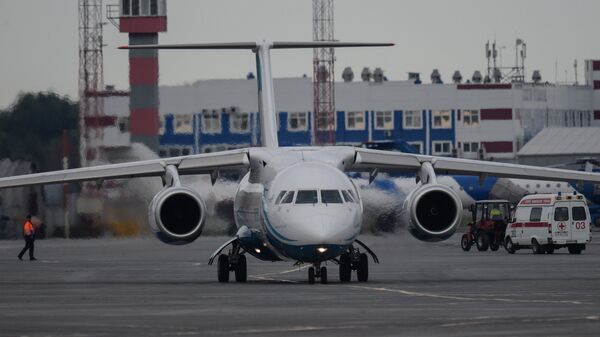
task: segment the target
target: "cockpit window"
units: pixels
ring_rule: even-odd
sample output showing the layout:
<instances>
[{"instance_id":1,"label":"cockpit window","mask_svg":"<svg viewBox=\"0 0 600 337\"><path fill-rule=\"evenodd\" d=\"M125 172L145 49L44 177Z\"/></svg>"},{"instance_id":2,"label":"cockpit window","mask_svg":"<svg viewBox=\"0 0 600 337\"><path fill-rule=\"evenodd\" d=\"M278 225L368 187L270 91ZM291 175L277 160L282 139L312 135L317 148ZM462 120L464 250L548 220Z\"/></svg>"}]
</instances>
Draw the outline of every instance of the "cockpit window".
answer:
<instances>
[{"instance_id":1,"label":"cockpit window","mask_svg":"<svg viewBox=\"0 0 600 337\"><path fill-rule=\"evenodd\" d=\"M281 203L283 204L287 204L292 203L294 196L295 191L288 191L282 198Z\"/></svg>"},{"instance_id":2,"label":"cockpit window","mask_svg":"<svg viewBox=\"0 0 600 337\"><path fill-rule=\"evenodd\" d=\"M343 203L342 199L338 190L321 190L321 197L322 203L328 204L331 203Z\"/></svg>"},{"instance_id":3,"label":"cockpit window","mask_svg":"<svg viewBox=\"0 0 600 337\"><path fill-rule=\"evenodd\" d=\"M288 191L281 191L277 197L275 201L275 204L279 204L281 201L283 197L287 192Z\"/></svg>"},{"instance_id":4,"label":"cockpit window","mask_svg":"<svg viewBox=\"0 0 600 337\"><path fill-rule=\"evenodd\" d=\"M295 204L313 204L318 203L318 198L317 191L315 190L299 190L297 196Z\"/></svg>"},{"instance_id":5,"label":"cockpit window","mask_svg":"<svg viewBox=\"0 0 600 337\"><path fill-rule=\"evenodd\" d=\"M349 192L350 191L342 190L342 194L344 198L345 202L349 203L353 203L354 202L354 198L352 196Z\"/></svg>"}]
</instances>

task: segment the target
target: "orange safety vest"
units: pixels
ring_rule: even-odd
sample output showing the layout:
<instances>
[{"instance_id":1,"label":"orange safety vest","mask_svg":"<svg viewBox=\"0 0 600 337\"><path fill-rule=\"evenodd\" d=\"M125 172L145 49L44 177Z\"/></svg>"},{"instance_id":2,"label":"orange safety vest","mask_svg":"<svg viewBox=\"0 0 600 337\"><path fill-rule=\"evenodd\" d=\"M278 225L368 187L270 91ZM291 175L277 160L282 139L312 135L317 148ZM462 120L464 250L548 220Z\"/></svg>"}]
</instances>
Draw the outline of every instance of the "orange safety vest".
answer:
<instances>
[{"instance_id":1,"label":"orange safety vest","mask_svg":"<svg viewBox=\"0 0 600 337\"><path fill-rule=\"evenodd\" d=\"M23 232L24 230L24 235L27 236L33 235L35 232L34 226L33 225L31 221L26 221L24 225Z\"/></svg>"}]
</instances>

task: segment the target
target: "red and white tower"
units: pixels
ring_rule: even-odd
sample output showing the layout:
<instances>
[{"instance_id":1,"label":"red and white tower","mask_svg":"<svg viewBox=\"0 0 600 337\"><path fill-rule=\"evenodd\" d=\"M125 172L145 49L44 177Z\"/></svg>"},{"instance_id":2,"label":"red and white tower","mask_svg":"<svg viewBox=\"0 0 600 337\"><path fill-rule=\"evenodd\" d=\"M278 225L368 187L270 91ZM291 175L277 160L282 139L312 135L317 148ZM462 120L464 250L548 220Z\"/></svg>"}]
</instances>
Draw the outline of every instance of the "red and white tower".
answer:
<instances>
[{"instance_id":1,"label":"red and white tower","mask_svg":"<svg viewBox=\"0 0 600 337\"><path fill-rule=\"evenodd\" d=\"M130 113L129 128L132 142L143 143L156 152L159 144L158 134L159 126L159 94L158 89L159 67L157 50L129 50ZM125 33L129 33L129 45L152 44L158 44L158 32L167 32L166 0L119 0L120 9L119 16L119 31Z\"/></svg>"},{"instance_id":2,"label":"red and white tower","mask_svg":"<svg viewBox=\"0 0 600 337\"><path fill-rule=\"evenodd\" d=\"M320 145L333 145L335 142L335 105L334 76L334 66L335 56L333 48L319 48L314 50L313 55L313 89L314 111L313 142ZM334 41L334 31L333 0L313 0L313 41Z\"/></svg>"}]
</instances>

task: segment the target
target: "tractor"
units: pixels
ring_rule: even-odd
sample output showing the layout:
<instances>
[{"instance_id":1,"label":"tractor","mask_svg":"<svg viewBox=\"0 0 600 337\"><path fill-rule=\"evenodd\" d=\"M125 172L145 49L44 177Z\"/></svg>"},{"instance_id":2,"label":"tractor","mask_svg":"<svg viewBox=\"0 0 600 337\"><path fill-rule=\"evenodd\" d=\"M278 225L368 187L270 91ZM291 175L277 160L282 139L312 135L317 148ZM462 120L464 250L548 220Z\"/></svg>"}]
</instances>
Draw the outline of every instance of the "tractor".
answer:
<instances>
[{"instance_id":1,"label":"tractor","mask_svg":"<svg viewBox=\"0 0 600 337\"><path fill-rule=\"evenodd\" d=\"M469 251L474 243L479 251L485 251L489 248L493 251L497 251L502 244L506 228L510 218L510 213L511 209L509 201L505 200L483 200L476 202L470 206L470 211L472 216L472 220L468 225L467 232L461 237L461 248L465 251Z\"/></svg>"}]
</instances>

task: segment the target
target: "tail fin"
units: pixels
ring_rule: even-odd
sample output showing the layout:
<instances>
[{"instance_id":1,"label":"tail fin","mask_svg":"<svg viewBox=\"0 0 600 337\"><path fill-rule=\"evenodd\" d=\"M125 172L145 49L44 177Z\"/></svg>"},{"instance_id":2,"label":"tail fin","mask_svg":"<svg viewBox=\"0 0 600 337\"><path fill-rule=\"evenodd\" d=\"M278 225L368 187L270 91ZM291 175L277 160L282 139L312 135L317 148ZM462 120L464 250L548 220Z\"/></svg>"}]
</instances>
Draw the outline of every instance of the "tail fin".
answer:
<instances>
[{"instance_id":1,"label":"tail fin","mask_svg":"<svg viewBox=\"0 0 600 337\"><path fill-rule=\"evenodd\" d=\"M207 50L238 50L243 49L252 50L256 55L256 63L259 111L261 127L261 145L264 147L269 147L273 148L278 147L278 143L273 84L271 72L270 49L289 49L322 48L365 47L380 47L393 46L393 43L371 43L326 41L304 42L277 42L261 41L259 42L208 43L206 44L180 44L158 45L140 45L122 46L118 49L161 49L184 50L188 49Z\"/></svg>"}]
</instances>

